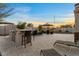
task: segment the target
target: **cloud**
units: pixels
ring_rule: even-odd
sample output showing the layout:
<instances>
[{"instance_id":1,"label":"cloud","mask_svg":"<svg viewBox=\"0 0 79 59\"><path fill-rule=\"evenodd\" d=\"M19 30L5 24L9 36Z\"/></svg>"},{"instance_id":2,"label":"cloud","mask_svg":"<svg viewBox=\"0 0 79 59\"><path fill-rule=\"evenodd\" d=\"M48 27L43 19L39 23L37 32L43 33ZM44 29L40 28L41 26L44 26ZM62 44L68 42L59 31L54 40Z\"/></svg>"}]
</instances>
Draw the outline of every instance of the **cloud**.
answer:
<instances>
[{"instance_id":1,"label":"cloud","mask_svg":"<svg viewBox=\"0 0 79 59\"><path fill-rule=\"evenodd\" d=\"M67 20L63 23L70 24L75 24L75 20L74 19L70 19L68 20Z\"/></svg>"},{"instance_id":2,"label":"cloud","mask_svg":"<svg viewBox=\"0 0 79 59\"><path fill-rule=\"evenodd\" d=\"M29 19L29 15L28 12L31 11L31 8L27 7L20 7L22 8L18 7L19 8L15 8L13 12L15 13L7 18L5 18L9 21L13 21L13 22L17 23L19 21L27 21L25 20ZM17 22L15 22L15 21L16 21Z\"/></svg>"},{"instance_id":3,"label":"cloud","mask_svg":"<svg viewBox=\"0 0 79 59\"><path fill-rule=\"evenodd\" d=\"M74 13L58 14L58 15L49 14L51 15L47 14L41 14L37 15L33 14L35 15L30 15L29 13L32 9L29 7L20 7L22 8L18 7L19 8L15 8L14 12L16 13L8 18L7 17L7 21L8 21L12 22L16 24L20 21L33 23L35 25L33 26L38 26L38 25L47 23L48 22L53 24L54 20L54 15L55 17L55 25L57 25L57 26L62 24L73 23L74 23ZM38 16L39 16L39 17L38 18ZM46 18L46 16L47 16L47 17Z\"/></svg>"},{"instance_id":4,"label":"cloud","mask_svg":"<svg viewBox=\"0 0 79 59\"><path fill-rule=\"evenodd\" d=\"M47 23L45 22L40 22L36 21L38 22L34 21L29 21L26 23L32 23L35 27L39 27L37 26Z\"/></svg>"},{"instance_id":5,"label":"cloud","mask_svg":"<svg viewBox=\"0 0 79 59\"><path fill-rule=\"evenodd\" d=\"M16 7L14 11L17 13L26 13L32 10L31 9L30 7L18 7L17 9Z\"/></svg>"}]
</instances>

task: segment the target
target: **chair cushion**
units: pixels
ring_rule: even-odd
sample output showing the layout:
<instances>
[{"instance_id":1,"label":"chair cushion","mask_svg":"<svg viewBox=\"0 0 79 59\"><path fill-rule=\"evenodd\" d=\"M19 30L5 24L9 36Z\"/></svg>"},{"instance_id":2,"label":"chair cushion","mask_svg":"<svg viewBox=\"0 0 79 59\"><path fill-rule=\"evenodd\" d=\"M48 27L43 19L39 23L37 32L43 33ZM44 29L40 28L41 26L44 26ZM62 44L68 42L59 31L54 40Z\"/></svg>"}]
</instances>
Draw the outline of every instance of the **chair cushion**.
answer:
<instances>
[{"instance_id":1,"label":"chair cushion","mask_svg":"<svg viewBox=\"0 0 79 59\"><path fill-rule=\"evenodd\" d=\"M76 44L74 42L66 41L57 40L54 44L55 45L57 43L66 45L70 46L74 46Z\"/></svg>"},{"instance_id":2,"label":"chair cushion","mask_svg":"<svg viewBox=\"0 0 79 59\"><path fill-rule=\"evenodd\" d=\"M44 57L45 56L61 56L56 50L52 49L44 49L46 50L41 50L40 54L41 53L42 53Z\"/></svg>"}]
</instances>

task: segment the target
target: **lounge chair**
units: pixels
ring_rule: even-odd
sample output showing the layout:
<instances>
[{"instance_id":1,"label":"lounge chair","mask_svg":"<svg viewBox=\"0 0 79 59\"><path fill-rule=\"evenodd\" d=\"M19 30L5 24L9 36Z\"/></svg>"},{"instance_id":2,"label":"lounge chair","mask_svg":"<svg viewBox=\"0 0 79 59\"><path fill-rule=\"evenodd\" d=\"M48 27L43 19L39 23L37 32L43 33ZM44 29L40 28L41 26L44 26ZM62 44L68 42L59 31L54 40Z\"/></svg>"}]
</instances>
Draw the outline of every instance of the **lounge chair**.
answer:
<instances>
[{"instance_id":1,"label":"lounge chair","mask_svg":"<svg viewBox=\"0 0 79 59\"><path fill-rule=\"evenodd\" d=\"M41 56L61 56L61 54L60 54L54 49L44 49L46 50L41 50L40 53Z\"/></svg>"},{"instance_id":2,"label":"lounge chair","mask_svg":"<svg viewBox=\"0 0 79 59\"><path fill-rule=\"evenodd\" d=\"M70 46L74 46L76 44L74 42L66 41L58 40L53 44L55 45L57 43L66 45Z\"/></svg>"},{"instance_id":3,"label":"lounge chair","mask_svg":"<svg viewBox=\"0 0 79 59\"><path fill-rule=\"evenodd\" d=\"M0 56L2 56L1 52L0 51Z\"/></svg>"},{"instance_id":4,"label":"lounge chair","mask_svg":"<svg viewBox=\"0 0 79 59\"><path fill-rule=\"evenodd\" d=\"M43 49L40 51L40 55L47 56L66 56L70 51L70 46L63 44L58 43L54 43L53 47L49 49Z\"/></svg>"},{"instance_id":5,"label":"lounge chair","mask_svg":"<svg viewBox=\"0 0 79 59\"><path fill-rule=\"evenodd\" d=\"M78 45L74 45L70 46L65 44L56 43L54 46L55 50L59 52L60 53L62 54L60 55L71 56L79 56L79 46Z\"/></svg>"},{"instance_id":6,"label":"lounge chair","mask_svg":"<svg viewBox=\"0 0 79 59\"><path fill-rule=\"evenodd\" d=\"M57 40L54 44L54 48L58 51L59 50L63 52L62 54L70 56L79 56L79 43L78 41L76 45L74 42L65 41Z\"/></svg>"},{"instance_id":7,"label":"lounge chair","mask_svg":"<svg viewBox=\"0 0 79 59\"><path fill-rule=\"evenodd\" d=\"M53 47L55 48L48 49L44 49L40 51L40 55L47 56L79 56L79 46L77 44L76 46L74 42L64 41L58 40L54 43Z\"/></svg>"}]
</instances>

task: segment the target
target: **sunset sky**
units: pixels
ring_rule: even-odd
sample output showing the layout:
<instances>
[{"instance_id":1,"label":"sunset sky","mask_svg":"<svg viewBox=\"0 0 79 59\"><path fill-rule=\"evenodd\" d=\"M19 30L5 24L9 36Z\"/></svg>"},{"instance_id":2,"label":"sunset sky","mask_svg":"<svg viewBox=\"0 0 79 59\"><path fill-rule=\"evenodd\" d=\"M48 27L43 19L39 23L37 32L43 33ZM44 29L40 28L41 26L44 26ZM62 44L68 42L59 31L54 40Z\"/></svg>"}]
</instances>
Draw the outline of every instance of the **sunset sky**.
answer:
<instances>
[{"instance_id":1,"label":"sunset sky","mask_svg":"<svg viewBox=\"0 0 79 59\"><path fill-rule=\"evenodd\" d=\"M54 22L54 18L55 20L55 25L64 24L70 24L74 23L74 4L68 3L9 3L11 4L6 4L10 7L15 9L12 11L14 14L6 18L6 21L12 22L16 24L20 21L31 23L35 24L34 25L34 26L38 26L40 24L49 23L53 24Z\"/></svg>"}]
</instances>

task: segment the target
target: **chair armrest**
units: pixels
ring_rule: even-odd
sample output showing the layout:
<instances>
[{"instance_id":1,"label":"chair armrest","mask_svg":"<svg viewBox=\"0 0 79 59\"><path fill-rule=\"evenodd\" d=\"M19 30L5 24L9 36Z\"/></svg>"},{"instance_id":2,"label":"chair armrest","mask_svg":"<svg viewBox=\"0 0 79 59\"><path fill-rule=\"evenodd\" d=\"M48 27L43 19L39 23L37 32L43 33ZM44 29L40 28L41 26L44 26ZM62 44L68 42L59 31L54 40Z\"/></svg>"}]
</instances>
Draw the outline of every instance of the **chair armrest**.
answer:
<instances>
[{"instance_id":1,"label":"chair armrest","mask_svg":"<svg viewBox=\"0 0 79 59\"><path fill-rule=\"evenodd\" d=\"M56 43L63 44L69 46L74 46L76 44L73 42L65 41L57 40L54 44L55 46Z\"/></svg>"}]
</instances>

